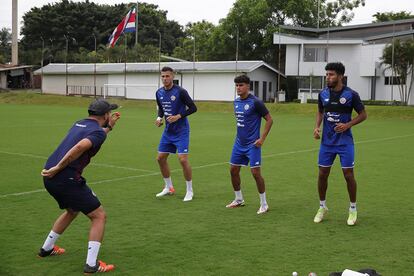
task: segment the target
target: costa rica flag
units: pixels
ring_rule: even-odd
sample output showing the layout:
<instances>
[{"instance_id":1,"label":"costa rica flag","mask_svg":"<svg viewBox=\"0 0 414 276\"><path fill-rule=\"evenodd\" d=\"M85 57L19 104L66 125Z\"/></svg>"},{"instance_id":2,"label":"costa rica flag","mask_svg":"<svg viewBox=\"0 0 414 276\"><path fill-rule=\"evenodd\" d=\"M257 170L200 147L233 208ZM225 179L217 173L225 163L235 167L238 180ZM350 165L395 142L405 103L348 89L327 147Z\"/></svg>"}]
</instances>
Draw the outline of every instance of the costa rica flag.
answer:
<instances>
[{"instance_id":1,"label":"costa rica flag","mask_svg":"<svg viewBox=\"0 0 414 276\"><path fill-rule=\"evenodd\" d=\"M119 25L115 28L108 41L109 45L109 47L114 47L116 43L122 34L125 33L135 32L136 30L136 11L137 11L136 7L133 7L122 20Z\"/></svg>"}]
</instances>

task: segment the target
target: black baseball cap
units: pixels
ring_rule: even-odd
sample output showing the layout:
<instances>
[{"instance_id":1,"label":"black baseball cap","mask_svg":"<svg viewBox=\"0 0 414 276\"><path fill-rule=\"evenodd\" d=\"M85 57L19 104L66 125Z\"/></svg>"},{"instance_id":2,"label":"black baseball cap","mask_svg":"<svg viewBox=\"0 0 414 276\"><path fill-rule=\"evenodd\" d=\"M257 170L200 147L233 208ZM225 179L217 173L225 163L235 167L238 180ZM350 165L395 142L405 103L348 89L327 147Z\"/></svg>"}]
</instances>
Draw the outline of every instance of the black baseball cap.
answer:
<instances>
[{"instance_id":1,"label":"black baseball cap","mask_svg":"<svg viewBox=\"0 0 414 276\"><path fill-rule=\"evenodd\" d=\"M111 104L105 100L103 99L97 99L90 104L88 110L89 115L94 115L101 116L112 110L114 110L118 108L118 105L116 104Z\"/></svg>"}]
</instances>

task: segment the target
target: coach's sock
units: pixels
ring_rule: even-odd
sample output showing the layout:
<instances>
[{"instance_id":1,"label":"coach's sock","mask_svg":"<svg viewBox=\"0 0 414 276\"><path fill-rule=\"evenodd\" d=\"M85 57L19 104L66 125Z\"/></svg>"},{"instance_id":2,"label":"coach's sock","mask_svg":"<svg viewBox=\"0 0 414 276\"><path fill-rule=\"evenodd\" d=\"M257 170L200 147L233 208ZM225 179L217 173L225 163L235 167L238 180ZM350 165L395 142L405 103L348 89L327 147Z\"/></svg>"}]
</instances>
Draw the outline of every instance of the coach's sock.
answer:
<instances>
[{"instance_id":1,"label":"coach's sock","mask_svg":"<svg viewBox=\"0 0 414 276\"><path fill-rule=\"evenodd\" d=\"M88 244L88 250L86 262L90 267L95 267L96 265L97 258L101 244L100 242L96 241L89 241Z\"/></svg>"},{"instance_id":2,"label":"coach's sock","mask_svg":"<svg viewBox=\"0 0 414 276\"><path fill-rule=\"evenodd\" d=\"M169 178L164 178L165 186L167 188L172 188L173 186L171 177L167 177Z\"/></svg>"},{"instance_id":3,"label":"coach's sock","mask_svg":"<svg viewBox=\"0 0 414 276\"><path fill-rule=\"evenodd\" d=\"M349 211L357 211L356 204L356 202L352 203L354 202L350 202L350 206Z\"/></svg>"},{"instance_id":4,"label":"coach's sock","mask_svg":"<svg viewBox=\"0 0 414 276\"><path fill-rule=\"evenodd\" d=\"M243 200L243 198L241 190L237 191L235 191L235 200L241 200L239 201Z\"/></svg>"},{"instance_id":5,"label":"coach's sock","mask_svg":"<svg viewBox=\"0 0 414 276\"><path fill-rule=\"evenodd\" d=\"M188 181L186 181L186 184L187 192L191 192L192 194L193 190L192 185L192 180Z\"/></svg>"},{"instance_id":6,"label":"coach's sock","mask_svg":"<svg viewBox=\"0 0 414 276\"><path fill-rule=\"evenodd\" d=\"M259 193L260 201L261 206L267 206L266 195L264 191L263 193Z\"/></svg>"},{"instance_id":7,"label":"coach's sock","mask_svg":"<svg viewBox=\"0 0 414 276\"><path fill-rule=\"evenodd\" d=\"M320 208L327 208L326 204L326 200L320 200Z\"/></svg>"},{"instance_id":8,"label":"coach's sock","mask_svg":"<svg viewBox=\"0 0 414 276\"><path fill-rule=\"evenodd\" d=\"M60 234L57 233L52 230L51 230L46 239L42 247L45 251L49 251L53 249L54 246L57 239L59 238Z\"/></svg>"}]
</instances>

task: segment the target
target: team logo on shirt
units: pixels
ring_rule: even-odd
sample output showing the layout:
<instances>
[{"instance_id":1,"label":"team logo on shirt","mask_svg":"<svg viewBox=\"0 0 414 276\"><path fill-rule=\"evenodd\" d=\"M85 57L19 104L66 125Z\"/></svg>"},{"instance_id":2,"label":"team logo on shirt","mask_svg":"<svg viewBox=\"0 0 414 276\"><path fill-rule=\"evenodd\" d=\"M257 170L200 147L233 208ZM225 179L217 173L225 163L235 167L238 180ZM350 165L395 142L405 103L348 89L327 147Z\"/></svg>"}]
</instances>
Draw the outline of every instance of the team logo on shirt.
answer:
<instances>
[{"instance_id":1,"label":"team logo on shirt","mask_svg":"<svg viewBox=\"0 0 414 276\"><path fill-rule=\"evenodd\" d=\"M244 107L245 110L248 110L250 106L248 105L250 104L246 104Z\"/></svg>"},{"instance_id":2,"label":"team logo on shirt","mask_svg":"<svg viewBox=\"0 0 414 276\"><path fill-rule=\"evenodd\" d=\"M171 97L171 101L175 101L176 98L173 94Z\"/></svg>"},{"instance_id":3,"label":"team logo on shirt","mask_svg":"<svg viewBox=\"0 0 414 276\"><path fill-rule=\"evenodd\" d=\"M341 104L345 104L347 100L345 100L347 99L343 97L342 98L341 97L339 101Z\"/></svg>"}]
</instances>

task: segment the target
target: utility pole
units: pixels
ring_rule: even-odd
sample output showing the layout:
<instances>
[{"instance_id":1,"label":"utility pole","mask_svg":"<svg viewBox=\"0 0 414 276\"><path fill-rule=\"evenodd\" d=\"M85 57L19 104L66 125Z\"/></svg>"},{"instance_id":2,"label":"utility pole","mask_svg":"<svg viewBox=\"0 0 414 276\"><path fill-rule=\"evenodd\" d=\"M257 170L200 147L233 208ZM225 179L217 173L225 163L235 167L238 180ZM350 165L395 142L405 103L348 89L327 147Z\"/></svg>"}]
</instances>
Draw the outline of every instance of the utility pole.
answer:
<instances>
[{"instance_id":1,"label":"utility pole","mask_svg":"<svg viewBox=\"0 0 414 276\"><path fill-rule=\"evenodd\" d=\"M18 17L18 0L12 0L12 65L18 65Z\"/></svg>"}]
</instances>

